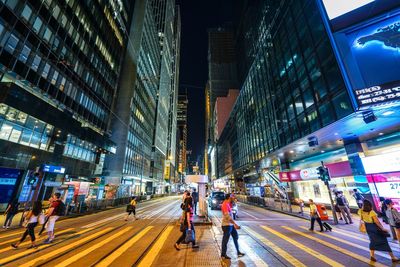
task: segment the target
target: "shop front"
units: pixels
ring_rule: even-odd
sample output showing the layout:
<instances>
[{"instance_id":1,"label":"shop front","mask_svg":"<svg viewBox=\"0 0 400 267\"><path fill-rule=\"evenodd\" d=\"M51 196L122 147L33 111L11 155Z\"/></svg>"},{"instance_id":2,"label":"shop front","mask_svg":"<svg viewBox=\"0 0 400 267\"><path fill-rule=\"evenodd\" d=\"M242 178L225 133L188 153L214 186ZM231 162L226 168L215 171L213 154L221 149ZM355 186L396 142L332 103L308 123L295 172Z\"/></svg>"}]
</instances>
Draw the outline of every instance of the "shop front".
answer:
<instances>
[{"instance_id":1,"label":"shop front","mask_svg":"<svg viewBox=\"0 0 400 267\"><path fill-rule=\"evenodd\" d=\"M10 202L16 197L19 186L22 181L23 174L24 172L23 171L18 169L4 168L0 168L0 210L2 211L6 209L8 203Z\"/></svg>"},{"instance_id":2,"label":"shop front","mask_svg":"<svg viewBox=\"0 0 400 267\"><path fill-rule=\"evenodd\" d=\"M374 201L376 207L380 207L380 203L379 198L382 197L386 199L392 199L395 205L395 208L400 209L400 151L395 151L393 152L371 156L361 158L370 188Z\"/></svg>"},{"instance_id":3,"label":"shop front","mask_svg":"<svg viewBox=\"0 0 400 267\"><path fill-rule=\"evenodd\" d=\"M313 199L316 203L330 204L329 194L327 186L319 179L319 175L317 171L318 166L314 167L286 172L280 172L279 175L281 182L289 182L294 193L295 198L299 198L306 202L310 199ZM349 202L350 206L356 208L357 204L353 196L353 189L356 188L354 179L350 165L348 161L344 161L324 165L328 168L331 177L330 186L330 190L333 192L342 191Z\"/></svg>"}]
</instances>

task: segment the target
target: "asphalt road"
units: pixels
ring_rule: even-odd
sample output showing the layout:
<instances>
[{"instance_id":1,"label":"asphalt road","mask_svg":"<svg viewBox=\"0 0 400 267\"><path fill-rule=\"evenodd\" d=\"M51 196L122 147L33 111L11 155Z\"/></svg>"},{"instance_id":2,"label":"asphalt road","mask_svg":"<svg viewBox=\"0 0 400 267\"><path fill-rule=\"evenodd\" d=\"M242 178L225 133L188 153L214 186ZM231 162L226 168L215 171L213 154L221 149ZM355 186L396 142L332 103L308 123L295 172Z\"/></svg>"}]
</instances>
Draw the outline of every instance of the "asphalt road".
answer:
<instances>
[{"instance_id":1,"label":"asphalt road","mask_svg":"<svg viewBox=\"0 0 400 267\"><path fill-rule=\"evenodd\" d=\"M239 204L239 217L236 222L242 227L239 231L239 245L242 252L246 253L245 257L237 258L232 239L229 241L228 254L233 259L222 263L226 266L320 266L352 266L356 267L367 266L397 266L391 262L388 253L376 252L377 263L370 262L369 253L369 241L367 236L358 232L358 225L345 225L333 226L333 232L319 232L319 227L316 223L314 232L309 231L310 222L303 219L266 210L262 208L243 204ZM214 225L212 228L219 245L222 238L222 232L220 226L220 211L212 211ZM400 257L399 243L390 243L396 256Z\"/></svg>"},{"instance_id":2,"label":"asphalt road","mask_svg":"<svg viewBox=\"0 0 400 267\"><path fill-rule=\"evenodd\" d=\"M179 252L172 247L180 234L177 221L182 212L179 207L180 197L169 197L139 204L137 211L138 220L124 221L125 207L105 211L81 217L66 219L56 223L56 239L49 245L43 244L44 235L38 239L39 248L35 249L26 249L30 243L29 238L16 250L9 246L20 238L24 229L0 230L0 266L115 266L119 267L132 266L146 267L151 266L163 267L212 266L269 266L273 267L286 266L352 266L356 267L367 266L392 266L388 254L377 252L378 263L370 263L368 247L369 242L367 236L360 234L355 225L343 225L334 227L333 232L309 232L309 221L294 217L239 203L239 217L237 221L242 228L239 232L240 250L247 255L237 259L232 240L229 242L228 253L233 259L221 261L219 257L222 235L220 224L221 213L218 209L210 212L213 225L196 227L196 234L200 248L195 250L183 244ZM399 244L390 244L396 255L400 256ZM40 231L38 226L36 232Z\"/></svg>"}]
</instances>

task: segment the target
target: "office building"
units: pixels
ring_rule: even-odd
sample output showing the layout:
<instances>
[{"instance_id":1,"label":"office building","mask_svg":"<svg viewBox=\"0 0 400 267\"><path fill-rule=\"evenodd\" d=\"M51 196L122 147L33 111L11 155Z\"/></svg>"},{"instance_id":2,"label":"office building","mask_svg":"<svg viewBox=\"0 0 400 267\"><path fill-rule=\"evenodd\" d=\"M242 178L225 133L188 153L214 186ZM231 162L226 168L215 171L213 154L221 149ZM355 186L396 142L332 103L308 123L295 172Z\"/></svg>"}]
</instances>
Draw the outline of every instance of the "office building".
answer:
<instances>
[{"instance_id":1,"label":"office building","mask_svg":"<svg viewBox=\"0 0 400 267\"><path fill-rule=\"evenodd\" d=\"M54 178L60 185L63 174L71 179L81 177L89 180L93 175L101 173L104 154L115 153L115 144L109 140L109 123L114 118L111 111L121 72L123 54L128 43L128 38L125 25L129 25L132 7L129 1L108 2L104 1L47 1L0 1L0 76L1 80L0 113L0 166L25 170L44 170L43 164L59 167L61 174Z\"/></svg>"},{"instance_id":2,"label":"office building","mask_svg":"<svg viewBox=\"0 0 400 267\"><path fill-rule=\"evenodd\" d=\"M178 168L178 172L180 176L185 175L187 167L187 116L188 100L187 95L179 95L178 97L177 116L177 122L179 141L179 151Z\"/></svg>"}]
</instances>

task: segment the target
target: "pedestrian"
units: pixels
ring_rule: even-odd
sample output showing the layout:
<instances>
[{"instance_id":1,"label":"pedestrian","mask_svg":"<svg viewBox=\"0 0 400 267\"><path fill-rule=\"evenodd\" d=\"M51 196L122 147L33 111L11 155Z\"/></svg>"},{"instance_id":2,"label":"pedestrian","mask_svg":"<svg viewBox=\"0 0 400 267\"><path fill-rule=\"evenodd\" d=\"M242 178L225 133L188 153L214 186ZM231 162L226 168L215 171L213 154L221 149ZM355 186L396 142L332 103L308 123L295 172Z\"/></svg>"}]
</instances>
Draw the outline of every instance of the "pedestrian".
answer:
<instances>
[{"instance_id":1,"label":"pedestrian","mask_svg":"<svg viewBox=\"0 0 400 267\"><path fill-rule=\"evenodd\" d=\"M304 202L303 200L299 198L297 201L300 208L299 215L300 213L303 217L304 213Z\"/></svg>"},{"instance_id":2,"label":"pedestrian","mask_svg":"<svg viewBox=\"0 0 400 267\"><path fill-rule=\"evenodd\" d=\"M341 210L340 210L338 205L336 202L334 206L336 214L339 216L339 220L343 220ZM335 200L338 196L339 194L340 193L336 191L335 194Z\"/></svg>"},{"instance_id":3,"label":"pedestrian","mask_svg":"<svg viewBox=\"0 0 400 267\"><path fill-rule=\"evenodd\" d=\"M395 231L397 239L400 245L400 213L393 207L394 205L393 201L390 199L386 199L385 201L386 207L387 205L386 215L388 219L388 221L391 227L393 227Z\"/></svg>"},{"instance_id":4,"label":"pedestrian","mask_svg":"<svg viewBox=\"0 0 400 267\"><path fill-rule=\"evenodd\" d=\"M375 255L375 251L384 251L388 252L393 262L397 262L400 260L395 257L388 243L387 239L387 235L389 235L388 231L383 227L378 218L376 213L372 208L372 203L364 198L362 208L357 212L360 217L361 223L365 224L366 231L370 240L370 246L369 244L370 254L370 260L374 262L376 261Z\"/></svg>"},{"instance_id":5,"label":"pedestrian","mask_svg":"<svg viewBox=\"0 0 400 267\"><path fill-rule=\"evenodd\" d=\"M133 197L132 198L130 202L127 206L126 212L128 213L126 217L125 216L125 221L128 221L128 219L131 213L132 214L133 214L135 220L137 219L136 216L136 209L137 201L136 203L136 198L135 196Z\"/></svg>"},{"instance_id":6,"label":"pedestrian","mask_svg":"<svg viewBox=\"0 0 400 267\"><path fill-rule=\"evenodd\" d=\"M65 211L65 204L61 201L60 196L61 198L61 194L57 192L58 193L54 193L50 206L46 213L46 221L47 221L46 225L46 229L48 236L48 238L43 242L47 244L52 242L55 237L54 233L54 229L56 221L58 220L60 216L64 215Z\"/></svg>"},{"instance_id":7,"label":"pedestrian","mask_svg":"<svg viewBox=\"0 0 400 267\"><path fill-rule=\"evenodd\" d=\"M344 219L346 224L351 224L353 223L350 212L349 204L347 200L343 194L344 193L340 191L336 197L336 203L338 206Z\"/></svg>"},{"instance_id":8,"label":"pedestrian","mask_svg":"<svg viewBox=\"0 0 400 267\"><path fill-rule=\"evenodd\" d=\"M223 232L221 255L222 259L227 259L227 260L231 259L227 254L227 246L230 236L232 236L237 253L237 257L241 257L246 255L244 253L240 252L239 247L238 238L239 238L237 230L240 229L240 226L236 224L237 223L233 220L232 209L232 203L234 200L229 193L225 195L225 200L222 205L221 209L222 213L222 219L221 223Z\"/></svg>"},{"instance_id":9,"label":"pedestrian","mask_svg":"<svg viewBox=\"0 0 400 267\"><path fill-rule=\"evenodd\" d=\"M364 198L360 192L358 192L358 189L353 189L354 194L353 195L353 196L355 199L358 206L358 208L362 208Z\"/></svg>"},{"instance_id":10,"label":"pedestrian","mask_svg":"<svg viewBox=\"0 0 400 267\"><path fill-rule=\"evenodd\" d=\"M386 204L385 206L385 198L383 197L378 198L380 199L380 214L382 218L383 222L386 222L384 223L389 224L389 220L386 214L387 206Z\"/></svg>"},{"instance_id":11,"label":"pedestrian","mask_svg":"<svg viewBox=\"0 0 400 267\"><path fill-rule=\"evenodd\" d=\"M10 202L9 202L5 211L4 216L6 216L5 222L4 223L3 228L9 229L11 227L12 221L14 217L18 212L19 206L20 204L17 199L15 199Z\"/></svg>"},{"instance_id":12,"label":"pedestrian","mask_svg":"<svg viewBox=\"0 0 400 267\"><path fill-rule=\"evenodd\" d=\"M315 221L317 221L320 227L320 232L323 232L323 227L321 219L318 212L317 207L312 199L309 199L310 212L311 224L310 231L314 231L314 227Z\"/></svg>"},{"instance_id":13,"label":"pedestrian","mask_svg":"<svg viewBox=\"0 0 400 267\"><path fill-rule=\"evenodd\" d=\"M179 251L180 249L179 245L186 239L186 234L187 230L192 230L195 234L195 230L193 222L193 200L191 196L190 197L190 192L187 192L187 197L186 197L184 205L185 209L182 218L181 216L181 220L183 224L182 234L178 239L174 245L175 249ZM192 243L192 248L199 248L199 245L197 245L195 239Z\"/></svg>"},{"instance_id":14,"label":"pedestrian","mask_svg":"<svg viewBox=\"0 0 400 267\"><path fill-rule=\"evenodd\" d=\"M28 235L28 233L31 239L31 245L27 248L37 248L35 241L36 240L34 230L38 223L38 219L42 212L42 205L41 201L35 201L32 208L25 217L26 229L21 238L17 243L10 245L14 248L17 249L20 244L25 240Z\"/></svg>"},{"instance_id":15,"label":"pedestrian","mask_svg":"<svg viewBox=\"0 0 400 267\"><path fill-rule=\"evenodd\" d=\"M199 200L199 196L197 191L196 193L196 189L194 188L192 193L193 203L194 210L194 214L197 215L197 204Z\"/></svg>"}]
</instances>

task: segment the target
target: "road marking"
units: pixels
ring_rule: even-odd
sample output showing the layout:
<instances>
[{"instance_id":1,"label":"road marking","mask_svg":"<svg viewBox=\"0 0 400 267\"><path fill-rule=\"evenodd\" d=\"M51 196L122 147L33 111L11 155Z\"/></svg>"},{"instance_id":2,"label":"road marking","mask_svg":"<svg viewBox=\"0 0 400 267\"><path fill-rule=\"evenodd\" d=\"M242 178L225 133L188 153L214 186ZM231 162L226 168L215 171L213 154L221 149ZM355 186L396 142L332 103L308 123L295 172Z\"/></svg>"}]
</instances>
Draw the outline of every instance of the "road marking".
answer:
<instances>
[{"instance_id":1,"label":"road marking","mask_svg":"<svg viewBox=\"0 0 400 267\"><path fill-rule=\"evenodd\" d=\"M20 240L20 238L16 238L14 239L13 239L0 243L0 245L2 245L9 242L18 241ZM75 228L70 228L68 229L67 229L60 231L57 232L57 235L73 230ZM3 249L0 249L0 253L2 253L6 251L13 250L14 250L11 246ZM28 241L27 239L26 241L20 244L21 245L23 244L30 243L29 239ZM40 239L41 238L37 238L36 241Z\"/></svg>"},{"instance_id":2,"label":"road marking","mask_svg":"<svg viewBox=\"0 0 400 267\"><path fill-rule=\"evenodd\" d=\"M97 221L93 223L80 227L82 228L91 228L99 224L112 220L116 219L120 217L125 216L125 214L120 214L107 218L103 219L99 221Z\"/></svg>"},{"instance_id":3,"label":"road marking","mask_svg":"<svg viewBox=\"0 0 400 267\"><path fill-rule=\"evenodd\" d=\"M150 211L148 215L143 216L143 219L147 219L152 217L163 212L165 210L169 209L171 207L176 205L176 203L171 203L169 204L164 207L160 209L158 209L154 211Z\"/></svg>"},{"instance_id":4,"label":"road marking","mask_svg":"<svg viewBox=\"0 0 400 267\"><path fill-rule=\"evenodd\" d=\"M245 241L243 240L241 240L241 245L240 243L241 248L245 248L243 250L256 267L268 267L268 264L254 252L250 245Z\"/></svg>"},{"instance_id":5,"label":"road marking","mask_svg":"<svg viewBox=\"0 0 400 267\"><path fill-rule=\"evenodd\" d=\"M143 259L138 265L138 267L147 267L151 266L159 253L160 253L161 249L165 242L167 238L171 232L173 230L174 226L168 226L166 229L154 244L150 250Z\"/></svg>"},{"instance_id":6,"label":"road marking","mask_svg":"<svg viewBox=\"0 0 400 267\"><path fill-rule=\"evenodd\" d=\"M277 218L275 219L257 219L257 221L304 221L304 219L298 219L294 218L290 219L281 219ZM236 220L242 222L247 222L251 223L252 222L256 222L254 221L240 220L240 217L239 220Z\"/></svg>"},{"instance_id":7,"label":"road marking","mask_svg":"<svg viewBox=\"0 0 400 267\"><path fill-rule=\"evenodd\" d=\"M86 255L108 243L114 239L122 235L132 229L132 227L128 227L124 229L94 245L90 246L89 248L84 250L62 262L61 263L56 265L56 267L64 267L69 265L75 262Z\"/></svg>"},{"instance_id":8,"label":"road marking","mask_svg":"<svg viewBox=\"0 0 400 267\"><path fill-rule=\"evenodd\" d=\"M317 234L337 241L348 245L351 246L355 247L368 252L371 251L366 246L362 246L346 240L344 240L340 238L329 235L325 233L318 232L314 232ZM377 254L388 259L392 259L390 257L385 254L377 252L375 253ZM309 228L302 226L299 227L306 230Z\"/></svg>"},{"instance_id":9,"label":"road marking","mask_svg":"<svg viewBox=\"0 0 400 267\"><path fill-rule=\"evenodd\" d=\"M369 264L371 263L370 259L359 255L348 250L342 248L326 241L320 239L314 236L310 235L310 233L306 233L298 231L286 226L282 226L282 228L283 228L299 235L312 240L335 250L351 257L365 263ZM382 267L386 266L379 263L376 263L373 265ZM346 243L344 242L342 241L342 243Z\"/></svg>"},{"instance_id":10,"label":"road marking","mask_svg":"<svg viewBox=\"0 0 400 267\"><path fill-rule=\"evenodd\" d=\"M39 247L37 249L33 250L25 250L25 251L20 253L14 254L11 256L5 258L1 258L0 261L0 266L5 263L7 263L9 262L25 256L45 249L51 246L62 242L61 240L60 242L50 243L52 244L39 245ZM87 232L93 229L91 227L90 229L86 229L76 233L70 235L69 237L73 237Z\"/></svg>"},{"instance_id":11,"label":"road marking","mask_svg":"<svg viewBox=\"0 0 400 267\"><path fill-rule=\"evenodd\" d=\"M30 261L27 262L21 265L18 266L20 267L28 267L32 266L41 261L46 260L63 252L65 252L72 248L76 246L78 246L97 237L105 234L114 228L108 227L101 231L95 233L84 238L80 239L77 241L64 246L58 249L52 250L41 256L39 256Z\"/></svg>"},{"instance_id":12,"label":"road marking","mask_svg":"<svg viewBox=\"0 0 400 267\"><path fill-rule=\"evenodd\" d=\"M283 234L274 230L269 227L265 226L261 226L263 229L283 239L307 253L324 262L331 266L338 267L343 267L345 266L327 257L321 253L318 252L298 242L291 238L290 238Z\"/></svg>"},{"instance_id":13,"label":"road marking","mask_svg":"<svg viewBox=\"0 0 400 267\"><path fill-rule=\"evenodd\" d=\"M290 254L276 245L272 242L268 240L260 234L258 233L246 226L241 227L249 234L257 239L265 245L269 247L270 248L287 261L292 265L296 267L306 267L306 265L305 265Z\"/></svg>"},{"instance_id":14,"label":"road marking","mask_svg":"<svg viewBox=\"0 0 400 267\"><path fill-rule=\"evenodd\" d=\"M123 245L110 255L97 264L96 267L105 267L110 265L118 258L124 253L137 242L149 231L154 227L152 226L148 226Z\"/></svg>"},{"instance_id":15,"label":"road marking","mask_svg":"<svg viewBox=\"0 0 400 267\"><path fill-rule=\"evenodd\" d=\"M260 219L247 212L241 210L240 212L246 214L254 219L258 220Z\"/></svg>"},{"instance_id":16,"label":"road marking","mask_svg":"<svg viewBox=\"0 0 400 267\"><path fill-rule=\"evenodd\" d=\"M5 235L1 235L0 238L4 238L17 235L21 234L25 232L25 230L21 231L15 232L14 233L10 233Z\"/></svg>"}]
</instances>

